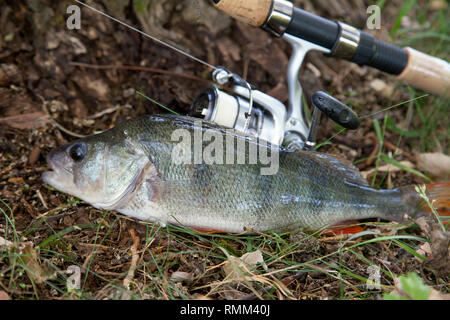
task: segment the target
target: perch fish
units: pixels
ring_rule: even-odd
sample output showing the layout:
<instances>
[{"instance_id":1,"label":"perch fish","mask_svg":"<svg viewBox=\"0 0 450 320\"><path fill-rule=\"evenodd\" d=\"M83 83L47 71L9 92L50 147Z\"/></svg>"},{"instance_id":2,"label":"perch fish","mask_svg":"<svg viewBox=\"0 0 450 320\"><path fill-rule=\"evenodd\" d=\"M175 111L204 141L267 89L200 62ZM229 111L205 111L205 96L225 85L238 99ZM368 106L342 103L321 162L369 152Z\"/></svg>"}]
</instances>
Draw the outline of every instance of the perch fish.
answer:
<instances>
[{"instance_id":1,"label":"perch fish","mask_svg":"<svg viewBox=\"0 0 450 320\"><path fill-rule=\"evenodd\" d=\"M77 197L100 209L113 210L142 220L186 226L197 230L239 233L245 231L282 231L298 228L315 229L336 225L345 221L372 218L380 218L391 221L402 221L408 216L413 217L426 213L426 207L413 185L390 190L377 190L370 187L353 166L330 155L309 151L292 151L265 146L278 154L278 173L271 175L261 175L261 162L240 164L174 163L173 154L180 142L172 139L173 131L183 129L195 136L195 130L206 131L232 135L236 142L232 151L237 154L238 141L249 143L245 156L248 161L248 152L259 143L246 136L203 121L200 128L195 128L196 119L182 116L145 116L125 122L103 133L87 137L51 151L46 158L52 170L43 173L43 181L61 191ZM450 183L427 184L427 194L435 203L448 205L450 201ZM208 141L202 141L203 147L208 145Z\"/></svg>"}]
</instances>

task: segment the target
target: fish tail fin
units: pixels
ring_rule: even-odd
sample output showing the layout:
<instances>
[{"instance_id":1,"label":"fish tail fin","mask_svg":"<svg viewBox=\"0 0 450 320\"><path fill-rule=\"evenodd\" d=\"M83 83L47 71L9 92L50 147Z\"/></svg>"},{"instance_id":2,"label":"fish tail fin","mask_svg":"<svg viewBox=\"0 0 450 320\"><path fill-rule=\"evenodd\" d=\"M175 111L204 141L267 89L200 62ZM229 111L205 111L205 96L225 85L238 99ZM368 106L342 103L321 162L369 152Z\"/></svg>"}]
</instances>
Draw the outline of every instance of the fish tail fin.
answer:
<instances>
[{"instance_id":1,"label":"fish tail fin","mask_svg":"<svg viewBox=\"0 0 450 320\"><path fill-rule=\"evenodd\" d=\"M432 209L429 204L435 209L439 216L450 216L450 182L444 183L436 183L418 186L410 186L398 188L402 193L403 202L410 204L411 210L407 214L413 218L425 215L432 214ZM428 202L425 200L428 199Z\"/></svg>"}]
</instances>

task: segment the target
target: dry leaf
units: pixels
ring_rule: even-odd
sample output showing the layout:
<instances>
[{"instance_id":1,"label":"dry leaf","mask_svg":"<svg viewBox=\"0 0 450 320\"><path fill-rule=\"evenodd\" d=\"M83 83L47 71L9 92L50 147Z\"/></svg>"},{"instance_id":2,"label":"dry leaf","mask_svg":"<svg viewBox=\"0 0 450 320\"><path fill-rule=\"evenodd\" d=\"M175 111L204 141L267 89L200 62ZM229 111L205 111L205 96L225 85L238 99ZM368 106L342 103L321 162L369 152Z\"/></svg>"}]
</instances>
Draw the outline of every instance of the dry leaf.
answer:
<instances>
[{"instance_id":1,"label":"dry leaf","mask_svg":"<svg viewBox=\"0 0 450 320\"><path fill-rule=\"evenodd\" d=\"M12 242L5 239L0 236L0 248L4 248L9 249L13 244Z\"/></svg>"},{"instance_id":2,"label":"dry leaf","mask_svg":"<svg viewBox=\"0 0 450 320\"><path fill-rule=\"evenodd\" d=\"M222 294L223 294L225 299L228 300L243 300L246 296L247 298L248 294L243 292L236 289L231 286L227 286L223 289L222 290Z\"/></svg>"},{"instance_id":3,"label":"dry leaf","mask_svg":"<svg viewBox=\"0 0 450 320\"><path fill-rule=\"evenodd\" d=\"M402 171L403 169L391 164L389 164L378 167L377 172L385 172L390 173ZM366 179L367 179L375 173L375 168L372 169L367 171L365 171L361 172L361 175ZM412 162L408 161L400 161L402 162L398 162L404 166L411 168L414 168L414 164Z\"/></svg>"},{"instance_id":4,"label":"dry leaf","mask_svg":"<svg viewBox=\"0 0 450 320\"><path fill-rule=\"evenodd\" d=\"M213 300L212 298L199 293L195 293L193 294L194 300Z\"/></svg>"},{"instance_id":5,"label":"dry leaf","mask_svg":"<svg viewBox=\"0 0 450 320\"><path fill-rule=\"evenodd\" d=\"M381 93L385 96L388 97L392 96L393 90L394 92L394 88L392 85L388 85L385 81L379 79L375 79L370 83L370 87L376 91Z\"/></svg>"},{"instance_id":6,"label":"dry leaf","mask_svg":"<svg viewBox=\"0 0 450 320\"><path fill-rule=\"evenodd\" d=\"M188 283L192 282L193 278L194 278L192 273L185 272L179 271L174 271L171 276L171 280L175 282L182 282L184 281Z\"/></svg>"},{"instance_id":7,"label":"dry leaf","mask_svg":"<svg viewBox=\"0 0 450 320\"><path fill-rule=\"evenodd\" d=\"M10 300L10 298L8 294L4 291L0 290L0 301Z\"/></svg>"},{"instance_id":8,"label":"dry leaf","mask_svg":"<svg viewBox=\"0 0 450 320\"><path fill-rule=\"evenodd\" d=\"M427 242L424 243L424 244L420 246L418 250L416 250L417 253L427 258L429 258L432 256L432 252L430 244ZM420 262L423 260L418 257L414 257Z\"/></svg>"},{"instance_id":9,"label":"dry leaf","mask_svg":"<svg viewBox=\"0 0 450 320\"><path fill-rule=\"evenodd\" d=\"M34 249L32 243L26 243L22 251L21 252L23 261L26 266L26 271L30 279L34 281L39 284L43 283L43 282L56 276L56 271L51 268L52 267L46 266L41 264L38 257L38 253L36 249Z\"/></svg>"},{"instance_id":10,"label":"dry leaf","mask_svg":"<svg viewBox=\"0 0 450 320\"><path fill-rule=\"evenodd\" d=\"M430 4L430 10L434 11L443 10L447 9L448 5L448 4L446 0L432 0Z\"/></svg>"},{"instance_id":11,"label":"dry leaf","mask_svg":"<svg viewBox=\"0 0 450 320\"><path fill-rule=\"evenodd\" d=\"M73 79L78 86L88 95L100 101L107 101L107 97L110 91L110 89L108 85L105 81L101 79L97 79L92 76L88 75L79 75L77 74L73 76Z\"/></svg>"},{"instance_id":12,"label":"dry leaf","mask_svg":"<svg viewBox=\"0 0 450 320\"><path fill-rule=\"evenodd\" d=\"M426 172L434 177L438 177L444 179L448 179L450 176L450 157L441 153L424 153L417 156L417 160L419 169Z\"/></svg>"},{"instance_id":13,"label":"dry leaf","mask_svg":"<svg viewBox=\"0 0 450 320\"><path fill-rule=\"evenodd\" d=\"M264 269L267 270L267 266L264 261L262 254L260 250L256 250L256 251L245 254L239 258L233 256L229 256L229 260L225 262L225 263L222 267L228 279L243 280L242 273L246 273L259 263L262 263Z\"/></svg>"},{"instance_id":14,"label":"dry leaf","mask_svg":"<svg viewBox=\"0 0 450 320\"><path fill-rule=\"evenodd\" d=\"M49 116L42 112L33 112L35 113L30 113L13 116L8 117L0 118L0 124L5 124L11 127L18 129L35 129L40 127L44 127L50 120Z\"/></svg>"},{"instance_id":15,"label":"dry leaf","mask_svg":"<svg viewBox=\"0 0 450 320\"><path fill-rule=\"evenodd\" d=\"M450 294L443 294L436 290L432 288L430 294L428 298L428 300L450 300Z\"/></svg>"}]
</instances>

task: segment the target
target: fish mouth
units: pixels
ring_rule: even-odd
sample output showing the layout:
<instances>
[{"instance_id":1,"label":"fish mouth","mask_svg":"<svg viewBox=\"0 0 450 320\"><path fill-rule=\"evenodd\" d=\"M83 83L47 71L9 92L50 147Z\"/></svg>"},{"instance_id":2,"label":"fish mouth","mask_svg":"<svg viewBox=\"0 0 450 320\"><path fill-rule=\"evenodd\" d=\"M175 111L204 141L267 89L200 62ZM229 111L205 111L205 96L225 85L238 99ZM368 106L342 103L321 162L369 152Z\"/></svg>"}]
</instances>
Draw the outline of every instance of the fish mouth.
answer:
<instances>
[{"instance_id":1,"label":"fish mouth","mask_svg":"<svg viewBox=\"0 0 450 320\"><path fill-rule=\"evenodd\" d=\"M52 159L51 154L53 153L49 153L46 157L46 161L49 166L51 170L43 172L42 175L42 180L47 184L52 185L52 181L58 176L58 171L59 171L57 167Z\"/></svg>"},{"instance_id":2,"label":"fish mouth","mask_svg":"<svg viewBox=\"0 0 450 320\"><path fill-rule=\"evenodd\" d=\"M61 149L57 149L52 151L46 156L46 161L49 166L51 170L43 172L41 176L43 182L64 192L64 186L69 182L73 182L73 176L71 172L64 167L63 156L61 156Z\"/></svg>"}]
</instances>

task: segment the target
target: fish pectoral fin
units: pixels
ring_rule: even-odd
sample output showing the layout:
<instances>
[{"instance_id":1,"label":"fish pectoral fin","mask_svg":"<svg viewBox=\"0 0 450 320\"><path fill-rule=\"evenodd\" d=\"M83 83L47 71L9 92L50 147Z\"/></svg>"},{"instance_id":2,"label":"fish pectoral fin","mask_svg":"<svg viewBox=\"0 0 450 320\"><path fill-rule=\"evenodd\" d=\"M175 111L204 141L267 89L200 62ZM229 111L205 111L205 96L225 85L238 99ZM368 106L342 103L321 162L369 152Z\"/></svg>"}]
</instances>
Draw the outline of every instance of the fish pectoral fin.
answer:
<instances>
[{"instance_id":1,"label":"fish pectoral fin","mask_svg":"<svg viewBox=\"0 0 450 320\"><path fill-rule=\"evenodd\" d=\"M148 171L145 177L145 185L147 192L148 200L150 201L160 200L164 191L164 184L157 172L156 168L153 164L152 166Z\"/></svg>"}]
</instances>

